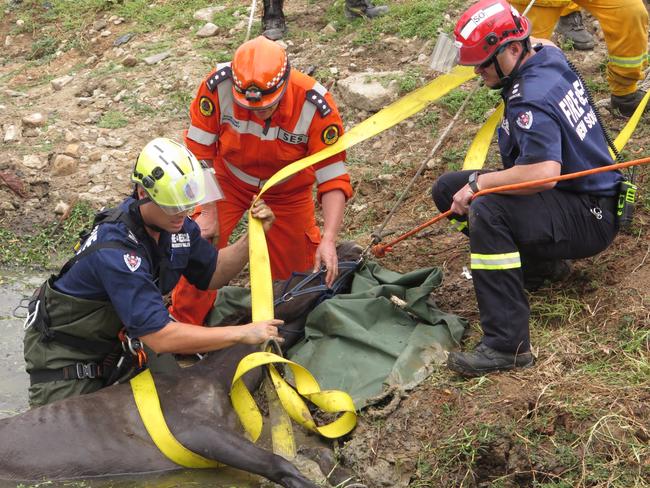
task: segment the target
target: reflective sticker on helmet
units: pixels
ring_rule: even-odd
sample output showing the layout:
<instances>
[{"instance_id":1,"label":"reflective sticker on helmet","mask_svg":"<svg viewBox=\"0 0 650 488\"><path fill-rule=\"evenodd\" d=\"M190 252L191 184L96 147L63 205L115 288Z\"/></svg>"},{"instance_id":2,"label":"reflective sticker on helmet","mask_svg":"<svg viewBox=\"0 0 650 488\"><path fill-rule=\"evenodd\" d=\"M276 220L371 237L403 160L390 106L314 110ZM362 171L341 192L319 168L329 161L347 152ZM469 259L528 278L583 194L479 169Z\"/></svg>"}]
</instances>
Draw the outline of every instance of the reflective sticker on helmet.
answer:
<instances>
[{"instance_id":1,"label":"reflective sticker on helmet","mask_svg":"<svg viewBox=\"0 0 650 488\"><path fill-rule=\"evenodd\" d=\"M339 129L337 125L330 125L324 129L321 135L321 139L325 144L330 145L334 144L338 141L339 137Z\"/></svg>"},{"instance_id":2,"label":"reflective sticker on helmet","mask_svg":"<svg viewBox=\"0 0 650 488\"><path fill-rule=\"evenodd\" d=\"M184 185L183 190L186 197L192 201L196 201L197 197L199 193L199 186L196 180L190 180Z\"/></svg>"},{"instance_id":3,"label":"reflective sticker on helmet","mask_svg":"<svg viewBox=\"0 0 650 488\"><path fill-rule=\"evenodd\" d=\"M528 129L532 126L533 120L533 115L531 111L527 111L519 114L516 119L516 122L518 126L524 129Z\"/></svg>"},{"instance_id":4,"label":"reflective sticker on helmet","mask_svg":"<svg viewBox=\"0 0 650 488\"><path fill-rule=\"evenodd\" d=\"M199 109L202 115L207 117L211 116L214 112L214 104L208 97L204 96L202 96L199 101Z\"/></svg>"},{"instance_id":5,"label":"reflective sticker on helmet","mask_svg":"<svg viewBox=\"0 0 650 488\"><path fill-rule=\"evenodd\" d=\"M472 33L475 29L485 21L497 14L505 10L502 4L496 3L484 9L477 11L463 28L459 34L466 40Z\"/></svg>"},{"instance_id":6,"label":"reflective sticker on helmet","mask_svg":"<svg viewBox=\"0 0 650 488\"><path fill-rule=\"evenodd\" d=\"M132 252L128 252L123 255L124 261L126 265L131 272L135 272L140 266L142 261L141 258Z\"/></svg>"}]
</instances>

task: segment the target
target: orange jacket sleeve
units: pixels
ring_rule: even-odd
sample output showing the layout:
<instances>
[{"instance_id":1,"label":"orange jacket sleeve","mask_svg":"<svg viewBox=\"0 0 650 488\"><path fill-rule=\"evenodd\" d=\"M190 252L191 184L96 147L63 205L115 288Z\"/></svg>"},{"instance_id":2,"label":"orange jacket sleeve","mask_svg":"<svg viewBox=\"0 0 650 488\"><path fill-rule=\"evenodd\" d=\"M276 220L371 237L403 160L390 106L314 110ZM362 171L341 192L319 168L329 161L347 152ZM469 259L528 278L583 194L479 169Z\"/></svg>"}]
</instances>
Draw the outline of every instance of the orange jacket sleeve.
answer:
<instances>
[{"instance_id":1,"label":"orange jacket sleeve","mask_svg":"<svg viewBox=\"0 0 650 488\"><path fill-rule=\"evenodd\" d=\"M219 132L219 122L220 118L219 109L219 103L217 91L211 92L207 86L207 81L213 77L215 70L206 77L201 83L193 100L190 105L190 126L184 133L184 138L187 148L199 159L213 160L217 155L217 144Z\"/></svg>"},{"instance_id":2,"label":"orange jacket sleeve","mask_svg":"<svg viewBox=\"0 0 650 488\"><path fill-rule=\"evenodd\" d=\"M308 150L309 154L314 154L327 147L337 142L339 138L344 132L343 125L338 109L330 92L325 94L325 99L332 111L323 117L317 110L309 129ZM320 202L323 193L335 190L341 190L345 195L347 201L353 193L349 175L345 166L346 152L342 151L318 163L314 166L317 182L317 197Z\"/></svg>"}]
</instances>

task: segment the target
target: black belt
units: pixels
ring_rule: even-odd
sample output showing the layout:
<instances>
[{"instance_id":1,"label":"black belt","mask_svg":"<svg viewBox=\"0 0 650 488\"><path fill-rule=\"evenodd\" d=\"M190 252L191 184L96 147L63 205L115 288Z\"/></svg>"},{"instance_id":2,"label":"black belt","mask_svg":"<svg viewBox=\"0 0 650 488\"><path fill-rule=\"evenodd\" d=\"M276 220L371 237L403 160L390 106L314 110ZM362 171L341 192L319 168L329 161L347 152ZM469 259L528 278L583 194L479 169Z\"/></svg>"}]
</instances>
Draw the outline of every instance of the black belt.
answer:
<instances>
[{"instance_id":1,"label":"black belt","mask_svg":"<svg viewBox=\"0 0 650 488\"><path fill-rule=\"evenodd\" d=\"M103 378L103 370L102 366L94 362L84 363L79 362L56 370L46 369L36 370L29 372L30 378L30 385L62 380L71 380L96 379Z\"/></svg>"},{"instance_id":2,"label":"black belt","mask_svg":"<svg viewBox=\"0 0 650 488\"><path fill-rule=\"evenodd\" d=\"M590 195L589 197L591 201L603 210L607 210L613 213L615 213L617 207L618 197L616 196L598 196Z\"/></svg>"}]
</instances>

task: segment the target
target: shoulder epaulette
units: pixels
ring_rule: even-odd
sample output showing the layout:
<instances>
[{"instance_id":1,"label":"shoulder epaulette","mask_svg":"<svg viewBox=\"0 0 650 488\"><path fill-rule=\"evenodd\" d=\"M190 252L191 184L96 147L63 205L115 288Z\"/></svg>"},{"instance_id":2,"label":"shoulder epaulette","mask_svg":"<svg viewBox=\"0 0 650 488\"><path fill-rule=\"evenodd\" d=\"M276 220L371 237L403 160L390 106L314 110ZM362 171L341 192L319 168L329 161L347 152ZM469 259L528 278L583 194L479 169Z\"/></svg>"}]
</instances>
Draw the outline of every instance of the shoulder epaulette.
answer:
<instances>
[{"instance_id":1,"label":"shoulder epaulette","mask_svg":"<svg viewBox=\"0 0 650 488\"><path fill-rule=\"evenodd\" d=\"M306 100L315 105L321 117L325 117L332 112L332 110L324 96L314 89L311 89L306 92Z\"/></svg>"},{"instance_id":2,"label":"shoulder epaulette","mask_svg":"<svg viewBox=\"0 0 650 488\"><path fill-rule=\"evenodd\" d=\"M520 82L515 82L508 92L506 99L509 101L519 98L523 96L523 87Z\"/></svg>"},{"instance_id":3,"label":"shoulder epaulette","mask_svg":"<svg viewBox=\"0 0 650 488\"><path fill-rule=\"evenodd\" d=\"M209 91L212 92L217 88L218 84L228 79L232 78L232 71L230 66L226 66L219 69L206 81L206 85Z\"/></svg>"}]
</instances>

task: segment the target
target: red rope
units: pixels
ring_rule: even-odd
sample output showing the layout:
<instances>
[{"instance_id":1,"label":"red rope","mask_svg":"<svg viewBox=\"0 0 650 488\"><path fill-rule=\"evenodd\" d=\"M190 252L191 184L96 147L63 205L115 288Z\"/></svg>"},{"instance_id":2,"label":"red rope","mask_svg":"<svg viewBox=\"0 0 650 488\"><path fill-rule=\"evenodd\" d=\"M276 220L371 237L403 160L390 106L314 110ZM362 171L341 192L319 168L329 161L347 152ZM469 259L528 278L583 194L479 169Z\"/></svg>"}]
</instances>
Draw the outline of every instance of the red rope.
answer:
<instances>
[{"instance_id":1,"label":"red rope","mask_svg":"<svg viewBox=\"0 0 650 488\"><path fill-rule=\"evenodd\" d=\"M573 179L593 174L646 164L650 163L650 157L609 165L573 173L542 179L513 184L482 190L473 195L472 200L480 196L490 194L539 186L548 183ZM392 251L394 245L411 236L419 232L425 228L447 217L451 214L450 209L398 237L386 244L378 244L372 247L372 253L377 257L384 257L387 253Z\"/></svg>"}]
</instances>

